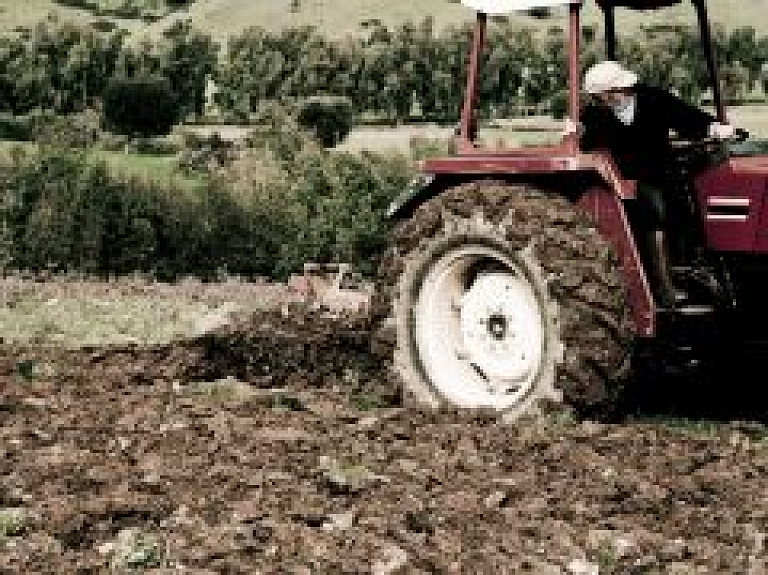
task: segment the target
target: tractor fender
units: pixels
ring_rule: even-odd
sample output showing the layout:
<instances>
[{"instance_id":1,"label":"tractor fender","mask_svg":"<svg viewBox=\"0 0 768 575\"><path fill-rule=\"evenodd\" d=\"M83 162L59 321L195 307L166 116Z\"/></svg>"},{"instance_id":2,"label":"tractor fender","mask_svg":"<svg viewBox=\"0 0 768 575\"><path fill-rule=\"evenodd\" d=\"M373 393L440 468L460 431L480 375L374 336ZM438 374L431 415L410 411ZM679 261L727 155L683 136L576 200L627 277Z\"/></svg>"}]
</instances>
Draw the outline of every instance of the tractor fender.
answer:
<instances>
[{"instance_id":1,"label":"tractor fender","mask_svg":"<svg viewBox=\"0 0 768 575\"><path fill-rule=\"evenodd\" d=\"M569 196L591 218L602 235L610 240L620 261L625 280L629 304L632 308L632 316L637 336L650 337L656 335L656 309L645 268L640 258L637 243L630 227L622 200L634 198L634 187L628 192L617 186L617 182L597 171L592 171L586 179L582 173L565 170L556 173L559 183L568 182ZM468 177L442 174L422 173L412 180L408 187L391 202L386 213L390 220L406 219L421 204L453 186L469 180L499 176L495 174L475 175ZM517 173L517 177L501 179L530 181Z\"/></svg>"},{"instance_id":2,"label":"tractor fender","mask_svg":"<svg viewBox=\"0 0 768 575\"><path fill-rule=\"evenodd\" d=\"M643 337L651 337L656 335L656 306L644 265L641 260L634 234L631 229L622 200L616 192L607 185L597 185L585 189L579 196L576 202L579 207L590 216L595 223L600 233L610 241L619 259L627 293L628 302L632 309L632 316L636 334Z\"/></svg>"},{"instance_id":3,"label":"tractor fender","mask_svg":"<svg viewBox=\"0 0 768 575\"><path fill-rule=\"evenodd\" d=\"M389 205L386 214L387 218L393 220L401 219L408 216L416 207L428 199L432 197L447 187L443 181L436 183L439 180L435 174L420 174L411 181L404 191L399 194Z\"/></svg>"}]
</instances>

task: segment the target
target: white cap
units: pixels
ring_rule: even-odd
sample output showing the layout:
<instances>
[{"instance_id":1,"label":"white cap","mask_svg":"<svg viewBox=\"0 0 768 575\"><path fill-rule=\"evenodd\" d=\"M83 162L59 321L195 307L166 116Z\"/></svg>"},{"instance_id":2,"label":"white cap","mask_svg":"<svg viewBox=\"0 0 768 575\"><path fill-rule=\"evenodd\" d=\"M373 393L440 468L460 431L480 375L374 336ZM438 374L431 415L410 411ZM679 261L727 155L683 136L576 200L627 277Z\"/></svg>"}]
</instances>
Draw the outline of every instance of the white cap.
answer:
<instances>
[{"instance_id":1,"label":"white cap","mask_svg":"<svg viewBox=\"0 0 768 575\"><path fill-rule=\"evenodd\" d=\"M625 68L617 62L608 60L599 63L591 67L586 73L584 79L584 90L590 94L596 94L610 90L623 89L633 87L638 81L638 76L633 72Z\"/></svg>"}]
</instances>

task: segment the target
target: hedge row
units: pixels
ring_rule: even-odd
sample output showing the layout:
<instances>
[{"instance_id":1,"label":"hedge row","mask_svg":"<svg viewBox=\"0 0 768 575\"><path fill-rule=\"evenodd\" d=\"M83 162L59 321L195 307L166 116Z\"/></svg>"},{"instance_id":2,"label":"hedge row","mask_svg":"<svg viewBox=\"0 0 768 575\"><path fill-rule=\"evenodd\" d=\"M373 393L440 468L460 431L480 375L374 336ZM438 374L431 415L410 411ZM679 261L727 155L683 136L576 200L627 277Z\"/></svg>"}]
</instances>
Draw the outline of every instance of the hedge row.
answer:
<instances>
[{"instance_id":1,"label":"hedge row","mask_svg":"<svg viewBox=\"0 0 768 575\"><path fill-rule=\"evenodd\" d=\"M269 142L279 142L248 152L229 169L212 175L199 187L183 187L110 174L106 166L83 153L48 146L27 154L14 154L14 162L0 170L0 268L7 270L75 272L99 276L142 273L167 281L190 275L212 280L222 273L283 279L307 261L350 261L370 273L386 241L386 224L382 216L390 200L407 184L411 170L405 159L332 153L298 136L293 142L287 133L270 134Z\"/></svg>"}]
</instances>

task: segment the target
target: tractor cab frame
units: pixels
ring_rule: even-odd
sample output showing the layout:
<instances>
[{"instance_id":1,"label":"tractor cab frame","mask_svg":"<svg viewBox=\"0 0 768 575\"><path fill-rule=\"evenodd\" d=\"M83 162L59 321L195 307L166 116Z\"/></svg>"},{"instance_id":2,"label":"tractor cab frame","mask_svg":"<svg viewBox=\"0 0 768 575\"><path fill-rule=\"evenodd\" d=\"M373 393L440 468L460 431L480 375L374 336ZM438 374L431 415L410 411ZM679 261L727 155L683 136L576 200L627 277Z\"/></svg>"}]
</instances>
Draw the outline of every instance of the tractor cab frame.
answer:
<instances>
[{"instance_id":1,"label":"tractor cab frame","mask_svg":"<svg viewBox=\"0 0 768 575\"><path fill-rule=\"evenodd\" d=\"M569 12L568 47L568 115L572 118L578 118L580 105L580 79L581 11L584 0L464 0L464 4L478 10L470 53L465 95L457 138L458 149L465 154L474 150L475 110L481 56L486 35L488 16L503 14L543 5L567 5ZM617 43L615 19L615 12L618 7L636 10L657 10L681 3L681 0L596 0L604 15L605 47L606 59L615 60ZM718 119L722 122L726 121L726 113L722 98L711 37L711 32L705 0L691 0L696 11L704 54L706 59ZM572 152L578 151L575 138L565 138L562 144L564 150Z\"/></svg>"}]
</instances>

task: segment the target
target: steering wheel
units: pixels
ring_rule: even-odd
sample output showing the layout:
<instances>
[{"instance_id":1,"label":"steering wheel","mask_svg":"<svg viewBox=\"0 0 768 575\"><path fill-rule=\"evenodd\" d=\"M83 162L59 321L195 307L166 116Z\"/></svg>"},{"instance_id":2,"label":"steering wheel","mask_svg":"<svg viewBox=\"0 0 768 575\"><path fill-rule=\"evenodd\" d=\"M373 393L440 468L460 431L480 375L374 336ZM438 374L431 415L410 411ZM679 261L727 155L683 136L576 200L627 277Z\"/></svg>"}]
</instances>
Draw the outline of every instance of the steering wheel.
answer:
<instances>
[{"instance_id":1,"label":"steering wheel","mask_svg":"<svg viewBox=\"0 0 768 575\"><path fill-rule=\"evenodd\" d=\"M724 140L712 137L707 137L696 140L691 140L679 138L673 138L671 142L675 155L675 162L687 171L695 171L718 163L727 157L729 143L741 143L749 138L749 131L737 127L732 138Z\"/></svg>"}]
</instances>

